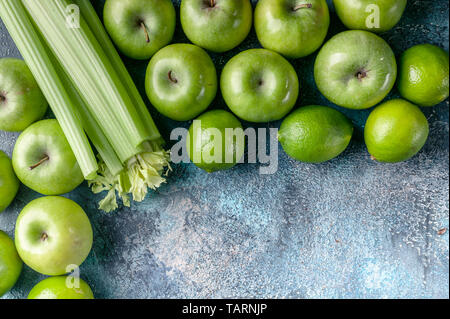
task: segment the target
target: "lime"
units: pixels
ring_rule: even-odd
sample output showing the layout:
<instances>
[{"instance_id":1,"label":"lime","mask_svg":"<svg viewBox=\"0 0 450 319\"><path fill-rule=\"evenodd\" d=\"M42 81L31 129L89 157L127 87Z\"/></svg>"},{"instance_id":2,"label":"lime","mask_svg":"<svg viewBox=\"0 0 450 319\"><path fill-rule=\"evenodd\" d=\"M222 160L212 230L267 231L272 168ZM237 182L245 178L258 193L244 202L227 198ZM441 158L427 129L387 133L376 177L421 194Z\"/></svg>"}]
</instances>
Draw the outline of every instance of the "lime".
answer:
<instances>
[{"instance_id":1,"label":"lime","mask_svg":"<svg viewBox=\"0 0 450 319\"><path fill-rule=\"evenodd\" d=\"M289 115L283 122L280 128L278 138L283 148L287 154L295 159L303 162L316 163L324 162L336 157L346 149L351 139L353 132L353 126L350 120L346 118L343 114L332 108L323 106L312 105L299 108Z\"/></svg>"},{"instance_id":2,"label":"lime","mask_svg":"<svg viewBox=\"0 0 450 319\"><path fill-rule=\"evenodd\" d=\"M369 116L366 123L364 132L366 144L369 152L377 161L384 162L399 162L407 160L419 152L424 145L427 139L429 131L428 121L422 112L416 105L404 100L396 99L382 104L375 108Z\"/></svg>"},{"instance_id":3,"label":"lime","mask_svg":"<svg viewBox=\"0 0 450 319\"><path fill-rule=\"evenodd\" d=\"M237 164L244 154L244 149L245 139L242 126L239 120L232 114L223 110L214 110L205 113L200 116L194 121L189 130L189 136L187 140L187 147L191 161L197 166L210 173L231 168Z\"/></svg>"},{"instance_id":4,"label":"lime","mask_svg":"<svg viewBox=\"0 0 450 319\"><path fill-rule=\"evenodd\" d=\"M398 87L401 95L406 99L420 106L433 106L445 100L449 95L449 56L447 52L436 46L428 44L421 44L413 47L404 52L400 60Z\"/></svg>"}]
</instances>

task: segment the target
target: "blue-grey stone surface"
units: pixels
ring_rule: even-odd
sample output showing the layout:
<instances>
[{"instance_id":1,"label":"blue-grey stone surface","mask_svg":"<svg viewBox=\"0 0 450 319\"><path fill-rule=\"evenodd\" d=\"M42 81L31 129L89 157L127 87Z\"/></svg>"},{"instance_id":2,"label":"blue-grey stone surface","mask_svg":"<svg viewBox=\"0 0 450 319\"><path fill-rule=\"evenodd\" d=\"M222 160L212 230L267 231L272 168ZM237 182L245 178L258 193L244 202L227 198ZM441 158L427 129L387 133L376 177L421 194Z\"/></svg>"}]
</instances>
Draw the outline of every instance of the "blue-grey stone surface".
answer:
<instances>
[{"instance_id":1,"label":"blue-grey stone surface","mask_svg":"<svg viewBox=\"0 0 450 319\"><path fill-rule=\"evenodd\" d=\"M167 183L143 202L110 214L101 213L95 208L99 197L93 195L85 184L66 196L78 202L89 215L94 231L94 246L88 258L81 268L82 277L90 284L97 298L200 298L251 297L300 298L449 298L449 236L438 231L449 226L449 100L435 107L423 109L430 123L430 137L423 150L411 160L397 164L383 164L372 161L367 153L362 136L364 123L370 111L351 111L332 105L318 92L313 80L313 57L292 61L301 80L301 94L298 106L313 104L331 105L352 118L357 130L349 149L332 161L317 165L299 163L291 159L279 148L279 170L273 175L259 175L258 164L242 164L229 171L207 174L191 164L175 165ZM397 55L415 44L430 43L449 49L449 2L445 0L411 0L399 25L382 37L390 44ZM41 196L22 185L15 201L0 217L0 228L12 236L17 216L26 203ZM26 266L17 284L4 298L24 298L33 286L44 278ZM238 49L223 55L211 54L219 71L232 56L242 50L259 46L254 31ZM126 63L140 90L144 93L144 78L147 61L139 62L125 59ZM0 22L0 57L16 57L20 55ZM150 106L151 112L168 141L171 129L180 125L161 116ZM0 149L11 154L17 134L0 132ZM332 9L332 23L329 36L345 30ZM179 23L175 42L187 42ZM219 94L211 108L227 108ZM99 14L104 1L94 1ZM277 121L260 127L279 127ZM388 98L399 96L395 89ZM190 123L180 123L185 128ZM175 1L178 10L180 1Z\"/></svg>"}]
</instances>

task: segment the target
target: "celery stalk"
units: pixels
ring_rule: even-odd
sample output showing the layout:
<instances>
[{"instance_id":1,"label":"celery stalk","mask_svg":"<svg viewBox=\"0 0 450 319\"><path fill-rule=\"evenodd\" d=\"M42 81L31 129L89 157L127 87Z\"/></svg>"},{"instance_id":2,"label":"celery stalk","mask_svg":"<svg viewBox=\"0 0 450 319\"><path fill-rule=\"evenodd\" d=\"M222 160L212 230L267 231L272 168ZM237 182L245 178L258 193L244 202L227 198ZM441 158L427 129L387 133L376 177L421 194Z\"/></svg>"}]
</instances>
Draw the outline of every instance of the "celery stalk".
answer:
<instances>
[{"instance_id":1,"label":"celery stalk","mask_svg":"<svg viewBox=\"0 0 450 319\"><path fill-rule=\"evenodd\" d=\"M43 45L56 71L59 75L64 88L73 104L78 106L79 110L78 115L81 120L84 129L92 143L98 152L101 158L110 169L112 173L116 175L120 173L124 168L120 160L104 134L103 133L85 103L76 90L69 77L65 72L65 71L47 46ZM43 44L44 43L40 34L39 39Z\"/></svg>"},{"instance_id":2,"label":"celery stalk","mask_svg":"<svg viewBox=\"0 0 450 319\"><path fill-rule=\"evenodd\" d=\"M79 6L81 14L92 31L114 67L126 87L143 122L147 129L151 134L149 139L156 141L163 142L160 134L138 90L112 42L109 37L102 23L89 0L72 0L71 2Z\"/></svg>"},{"instance_id":3,"label":"celery stalk","mask_svg":"<svg viewBox=\"0 0 450 319\"><path fill-rule=\"evenodd\" d=\"M92 179L96 177L96 173L98 169L98 164L83 129L82 124L77 114L76 108L65 89L57 72L53 66L47 52L25 10L21 2L16 0L0 0L0 15L10 34L37 81L39 85L58 121L68 141L86 179Z\"/></svg>"},{"instance_id":4,"label":"celery stalk","mask_svg":"<svg viewBox=\"0 0 450 319\"><path fill-rule=\"evenodd\" d=\"M120 160L98 124L90 112L84 101L80 96L75 87L72 83L69 77L56 58L45 44L41 34L39 34L39 40L44 46L53 66L60 77L62 83L70 99L79 109L78 115L81 120L84 129L88 137L98 152L100 157L100 164L106 164L114 175L118 175L124 168Z\"/></svg>"},{"instance_id":5,"label":"celery stalk","mask_svg":"<svg viewBox=\"0 0 450 319\"><path fill-rule=\"evenodd\" d=\"M142 123L135 109L127 92L96 39L82 18L80 18L80 28L68 28L66 24L66 9L70 3L64 0L48 1L22 0L25 7L60 63L70 76L73 83L75 83L80 94L86 101L92 115L96 117L97 122L102 128L121 160L125 162L135 154L138 146L149 139L149 135Z\"/></svg>"},{"instance_id":6,"label":"celery stalk","mask_svg":"<svg viewBox=\"0 0 450 319\"><path fill-rule=\"evenodd\" d=\"M145 197L147 187L142 185L146 183L154 190L166 181L161 177L159 172L163 171L166 166L170 168L168 161L168 153L162 151L161 146L163 141L159 132L146 106L131 77L119 55L115 47L111 41L103 25L89 0L72 0L71 2L77 4L84 19L89 26L112 63L114 67L127 89L140 115L148 129L152 134L151 141L144 143L145 152L137 156L128 162L128 172L142 172L134 175L141 176L146 176L147 180L137 179L133 180L130 192L133 194L133 199L140 202ZM113 192L109 191L106 201L111 200L114 202ZM126 179L123 174L121 180ZM120 195L120 191L121 187L117 187ZM95 186L99 186L91 182ZM148 171L152 172L149 175ZM99 188L104 190L104 187Z\"/></svg>"},{"instance_id":7,"label":"celery stalk","mask_svg":"<svg viewBox=\"0 0 450 319\"><path fill-rule=\"evenodd\" d=\"M94 119L93 126L97 123L113 150L124 164L124 168L119 174L106 159L113 158L113 152L101 156L104 161L100 161L97 178L88 182L94 193L107 191L107 195L100 203L100 210L111 211L117 208L117 197L121 198L124 205L129 206L131 195L134 201L143 201L149 189L155 189L165 182L163 174L166 169L170 169L168 152L164 151L161 146L163 142L162 138L129 74L92 8L87 2L78 2L84 15L80 19L80 29L65 28L66 19L65 8L74 1L62 0L41 1L29 0L22 0L42 35L64 70L81 98L80 110L83 115L91 114Z\"/></svg>"},{"instance_id":8,"label":"celery stalk","mask_svg":"<svg viewBox=\"0 0 450 319\"><path fill-rule=\"evenodd\" d=\"M119 174L124 168L120 160L116 154L113 148L101 130L85 103L79 95L69 78L65 73L65 72L54 57L52 56L54 64L60 75L64 86L72 101L79 106L80 111L79 113L85 130L89 138L99 154L101 158L110 170L113 175Z\"/></svg>"}]
</instances>

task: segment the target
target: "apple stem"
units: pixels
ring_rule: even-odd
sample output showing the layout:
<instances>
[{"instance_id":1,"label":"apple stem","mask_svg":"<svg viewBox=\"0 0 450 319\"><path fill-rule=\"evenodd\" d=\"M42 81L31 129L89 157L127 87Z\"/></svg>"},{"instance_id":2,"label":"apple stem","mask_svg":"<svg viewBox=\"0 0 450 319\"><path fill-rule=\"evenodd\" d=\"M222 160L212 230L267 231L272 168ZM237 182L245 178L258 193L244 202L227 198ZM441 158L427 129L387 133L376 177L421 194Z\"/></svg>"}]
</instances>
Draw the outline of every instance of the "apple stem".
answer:
<instances>
[{"instance_id":1,"label":"apple stem","mask_svg":"<svg viewBox=\"0 0 450 319\"><path fill-rule=\"evenodd\" d=\"M173 77L173 72L171 71L169 71L168 76L169 80L174 83L178 83L178 80L177 79Z\"/></svg>"},{"instance_id":2,"label":"apple stem","mask_svg":"<svg viewBox=\"0 0 450 319\"><path fill-rule=\"evenodd\" d=\"M50 159L48 155L44 155L46 156L43 158L37 163L31 166L30 165L30 170L32 170L36 168L42 164Z\"/></svg>"},{"instance_id":3,"label":"apple stem","mask_svg":"<svg viewBox=\"0 0 450 319\"><path fill-rule=\"evenodd\" d=\"M215 0L210 0L210 7L214 7L215 5Z\"/></svg>"},{"instance_id":4,"label":"apple stem","mask_svg":"<svg viewBox=\"0 0 450 319\"><path fill-rule=\"evenodd\" d=\"M4 103L6 101L6 97L2 94L0 94L0 103Z\"/></svg>"},{"instance_id":5,"label":"apple stem","mask_svg":"<svg viewBox=\"0 0 450 319\"><path fill-rule=\"evenodd\" d=\"M304 4L300 4L294 7L293 10L294 11L298 11L299 9L308 8L312 8L312 4L310 3L302 3Z\"/></svg>"},{"instance_id":6,"label":"apple stem","mask_svg":"<svg viewBox=\"0 0 450 319\"><path fill-rule=\"evenodd\" d=\"M370 156L371 160L375 161L377 159L372 155Z\"/></svg>"},{"instance_id":7,"label":"apple stem","mask_svg":"<svg viewBox=\"0 0 450 319\"><path fill-rule=\"evenodd\" d=\"M358 71L356 75L359 81L360 80L361 80L367 77L367 75L366 71Z\"/></svg>"},{"instance_id":8,"label":"apple stem","mask_svg":"<svg viewBox=\"0 0 450 319\"><path fill-rule=\"evenodd\" d=\"M145 34L146 42L149 43L150 41L149 33L148 32L147 27L143 21L141 21L140 24L141 28L143 29Z\"/></svg>"},{"instance_id":9,"label":"apple stem","mask_svg":"<svg viewBox=\"0 0 450 319\"><path fill-rule=\"evenodd\" d=\"M44 232L43 234L42 232L41 239L43 241L45 241L48 237L48 235Z\"/></svg>"}]
</instances>

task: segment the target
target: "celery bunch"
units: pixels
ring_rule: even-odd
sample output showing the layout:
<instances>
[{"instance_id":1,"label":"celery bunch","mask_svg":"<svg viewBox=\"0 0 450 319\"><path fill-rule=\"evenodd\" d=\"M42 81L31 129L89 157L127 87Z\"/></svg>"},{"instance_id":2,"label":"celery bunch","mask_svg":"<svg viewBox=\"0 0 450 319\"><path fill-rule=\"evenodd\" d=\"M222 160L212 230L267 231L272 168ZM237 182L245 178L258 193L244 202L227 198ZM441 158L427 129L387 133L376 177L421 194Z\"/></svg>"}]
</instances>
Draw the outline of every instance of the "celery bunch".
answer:
<instances>
[{"instance_id":1,"label":"celery bunch","mask_svg":"<svg viewBox=\"0 0 450 319\"><path fill-rule=\"evenodd\" d=\"M165 182L164 174L170 169L168 153L162 148L163 140L137 89L94 10L89 0L53 0L49 1L21 0L0 0L0 16L8 29L19 50L36 78L64 132L84 174L94 193L107 192L106 196L100 203L99 208L108 212L118 208L117 197L121 198L124 205L129 206L132 197L134 201L143 201L149 189L155 189ZM70 27L67 23L68 7L75 4L80 8L81 15L79 28ZM85 134L85 132L98 152L98 162L96 159Z\"/></svg>"}]
</instances>

